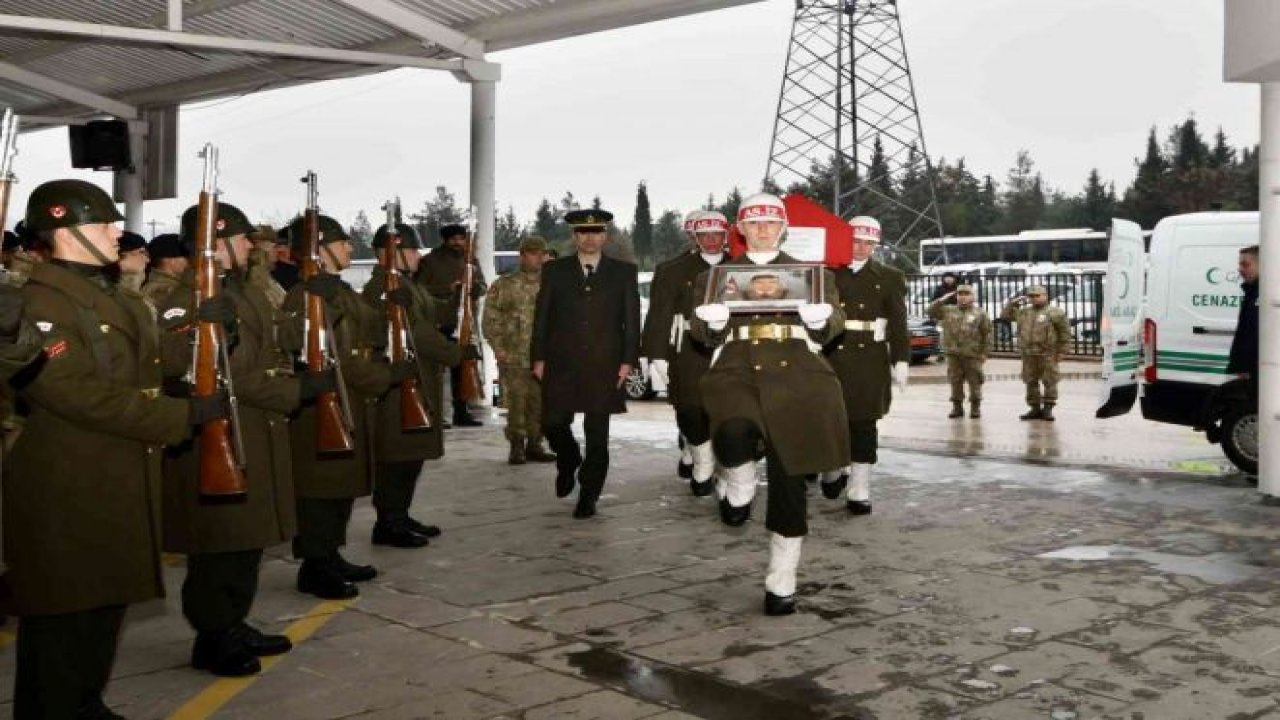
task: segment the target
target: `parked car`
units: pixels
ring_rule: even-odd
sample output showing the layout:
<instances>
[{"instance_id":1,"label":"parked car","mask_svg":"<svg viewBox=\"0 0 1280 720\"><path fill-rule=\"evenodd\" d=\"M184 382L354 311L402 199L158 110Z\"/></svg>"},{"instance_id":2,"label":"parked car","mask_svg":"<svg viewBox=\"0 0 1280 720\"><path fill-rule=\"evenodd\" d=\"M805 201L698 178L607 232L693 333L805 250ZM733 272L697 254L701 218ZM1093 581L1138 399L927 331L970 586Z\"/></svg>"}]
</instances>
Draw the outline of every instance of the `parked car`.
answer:
<instances>
[{"instance_id":1,"label":"parked car","mask_svg":"<svg viewBox=\"0 0 1280 720\"><path fill-rule=\"evenodd\" d=\"M910 351L910 362L914 364L926 362L929 358L941 355L941 334L933 321L919 317L908 317L908 324Z\"/></svg>"}]
</instances>

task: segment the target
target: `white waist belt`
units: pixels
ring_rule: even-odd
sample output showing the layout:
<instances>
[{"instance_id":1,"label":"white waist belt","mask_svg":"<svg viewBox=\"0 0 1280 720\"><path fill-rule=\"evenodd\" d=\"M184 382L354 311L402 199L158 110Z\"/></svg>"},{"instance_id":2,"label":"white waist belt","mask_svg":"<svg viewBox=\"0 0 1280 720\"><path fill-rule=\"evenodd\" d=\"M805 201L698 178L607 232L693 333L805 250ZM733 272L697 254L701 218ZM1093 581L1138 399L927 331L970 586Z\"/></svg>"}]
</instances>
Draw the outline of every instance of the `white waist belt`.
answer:
<instances>
[{"instance_id":1,"label":"white waist belt","mask_svg":"<svg viewBox=\"0 0 1280 720\"><path fill-rule=\"evenodd\" d=\"M886 340L887 334L887 318L878 318L872 321L852 320L846 320L844 326L847 331L873 332L873 341L882 342Z\"/></svg>"}]
</instances>

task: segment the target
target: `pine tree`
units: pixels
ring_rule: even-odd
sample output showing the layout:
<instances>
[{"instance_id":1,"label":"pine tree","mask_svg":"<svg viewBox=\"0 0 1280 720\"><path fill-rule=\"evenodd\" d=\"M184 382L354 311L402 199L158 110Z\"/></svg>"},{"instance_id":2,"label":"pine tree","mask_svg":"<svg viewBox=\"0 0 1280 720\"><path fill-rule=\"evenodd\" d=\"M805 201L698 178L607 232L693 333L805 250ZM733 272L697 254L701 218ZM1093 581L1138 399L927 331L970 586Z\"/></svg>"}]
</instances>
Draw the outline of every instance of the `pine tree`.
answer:
<instances>
[{"instance_id":1,"label":"pine tree","mask_svg":"<svg viewBox=\"0 0 1280 720\"><path fill-rule=\"evenodd\" d=\"M688 242L684 233L680 214L672 210L667 210L662 213L653 228L653 245L655 264L659 263L685 252L688 246Z\"/></svg>"},{"instance_id":2,"label":"pine tree","mask_svg":"<svg viewBox=\"0 0 1280 720\"><path fill-rule=\"evenodd\" d=\"M440 244L439 229L445 225L463 222L465 215L463 210L457 206L455 195L449 191L444 185L435 187L436 192L433 198L425 201L421 211L408 217L414 221L414 225L425 247L435 247Z\"/></svg>"},{"instance_id":3,"label":"pine tree","mask_svg":"<svg viewBox=\"0 0 1280 720\"><path fill-rule=\"evenodd\" d=\"M726 200L716 208L720 212L725 216L730 223L736 222L738 213L744 198L740 189L736 186L726 194Z\"/></svg>"},{"instance_id":4,"label":"pine tree","mask_svg":"<svg viewBox=\"0 0 1280 720\"><path fill-rule=\"evenodd\" d=\"M1014 167L1009 171L1003 199L1004 212L999 226L1001 232L1011 234L1038 227L1045 214L1046 200L1041 176L1034 171L1034 164L1027 150L1019 150Z\"/></svg>"},{"instance_id":5,"label":"pine tree","mask_svg":"<svg viewBox=\"0 0 1280 720\"><path fill-rule=\"evenodd\" d=\"M1173 208L1168 200L1165 175L1168 166L1156 138L1156 130L1153 126L1149 132L1145 157L1140 160L1135 160L1137 171L1133 184L1126 190L1121 206L1121 214L1147 228L1152 228L1159 220L1173 212Z\"/></svg>"},{"instance_id":6,"label":"pine tree","mask_svg":"<svg viewBox=\"0 0 1280 720\"><path fill-rule=\"evenodd\" d=\"M641 181L637 187L635 214L631 232L632 245L641 269L651 269L655 264L655 257L654 230L646 182Z\"/></svg>"},{"instance_id":7,"label":"pine tree","mask_svg":"<svg viewBox=\"0 0 1280 720\"><path fill-rule=\"evenodd\" d=\"M1111 219L1116 215L1116 200L1114 186L1102 182L1098 171L1095 167L1090 173L1087 179L1082 199L1079 206L1080 210L1077 225L1101 231L1109 228Z\"/></svg>"},{"instance_id":8,"label":"pine tree","mask_svg":"<svg viewBox=\"0 0 1280 720\"><path fill-rule=\"evenodd\" d=\"M376 253L372 247L373 231L370 220L364 210L360 210L352 224L349 230L353 251L352 255L353 259L364 259L376 257Z\"/></svg>"},{"instance_id":9,"label":"pine tree","mask_svg":"<svg viewBox=\"0 0 1280 720\"><path fill-rule=\"evenodd\" d=\"M558 223L559 216L547 198L543 198L535 211L534 233L544 238L550 245L554 249L562 255L564 254L568 245L562 237Z\"/></svg>"},{"instance_id":10,"label":"pine tree","mask_svg":"<svg viewBox=\"0 0 1280 720\"><path fill-rule=\"evenodd\" d=\"M509 206L505 214L499 215L496 211L495 236L495 250L517 250L520 244L527 235L523 225L515 214L514 208Z\"/></svg>"}]
</instances>

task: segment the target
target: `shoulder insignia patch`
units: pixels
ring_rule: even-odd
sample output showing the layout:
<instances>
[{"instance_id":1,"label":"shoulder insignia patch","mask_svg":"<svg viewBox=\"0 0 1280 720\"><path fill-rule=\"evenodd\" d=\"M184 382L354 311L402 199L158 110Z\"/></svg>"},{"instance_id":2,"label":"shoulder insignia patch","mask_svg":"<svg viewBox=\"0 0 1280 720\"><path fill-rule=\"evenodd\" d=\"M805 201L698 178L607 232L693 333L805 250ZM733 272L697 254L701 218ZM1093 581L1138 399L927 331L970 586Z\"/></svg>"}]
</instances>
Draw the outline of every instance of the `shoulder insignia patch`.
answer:
<instances>
[{"instance_id":1,"label":"shoulder insignia patch","mask_svg":"<svg viewBox=\"0 0 1280 720\"><path fill-rule=\"evenodd\" d=\"M37 321L35 324L40 331L45 333L53 331L53 323L46 321Z\"/></svg>"},{"instance_id":2,"label":"shoulder insignia patch","mask_svg":"<svg viewBox=\"0 0 1280 720\"><path fill-rule=\"evenodd\" d=\"M44 348L44 352L49 360L53 360L66 353L69 347L69 342L65 339L61 339Z\"/></svg>"},{"instance_id":3,"label":"shoulder insignia patch","mask_svg":"<svg viewBox=\"0 0 1280 720\"><path fill-rule=\"evenodd\" d=\"M174 307L165 311L162 315L163 319L170 320L185 317L187 310L181 307Z\"/></svg>"}]
</instances>

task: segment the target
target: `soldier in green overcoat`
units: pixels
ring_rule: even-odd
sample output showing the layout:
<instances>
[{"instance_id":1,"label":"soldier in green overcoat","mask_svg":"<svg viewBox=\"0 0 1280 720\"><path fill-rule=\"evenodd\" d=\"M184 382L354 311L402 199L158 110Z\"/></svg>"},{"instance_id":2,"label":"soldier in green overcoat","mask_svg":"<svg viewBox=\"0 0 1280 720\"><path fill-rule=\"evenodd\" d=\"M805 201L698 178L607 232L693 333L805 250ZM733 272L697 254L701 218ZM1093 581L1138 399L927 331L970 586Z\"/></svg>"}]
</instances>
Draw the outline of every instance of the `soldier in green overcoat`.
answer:
<instances>
[{"instance_id":1,"label":"soldier in green overcoat","mask_svg":"<svg viewBox=\"0 0 1280 720\"><path fill-rule=\"evenodd\" d=\"M190 400L170 398L160 393L161 369L154 319L139 297L121 292L104 270L117 259L120 215L107 193L89 182L62 179L38 186L29 197L26 224L52 252L52 261L35 266L23 292L27 316L41 332L45 358L18 390L29 417L4 469L3 528L9 606L20 616L14 698L15 717L117 717L103 704L102 693L109 677L126 605L163 596L160 550L161 447L186 440L195 425L227 414L226 395Z\"/></svg>"},{"instance_id":2,"label":"soldier in green overcoat","mask_svg":"<svg viewBox=\"0 0 1280 720\"><path fill-rule=\"evenodd\" d=\"M764 605L766 615L782 615L795 613L796 574L803 540L808 531L804 476L848 464L849 450L844 404L836 374L816 348L840 334L845 321L830 273L823 272L821 302L805 302L794 312L731 312L726 304L715 302L699 305L689 326L692 337L708 347L718 347L718 355L701 380L701 391L710 420L712 444L721 469L718 479L722 522L740 526L749 516L756 487L755 465L763 451L768 479L766 528L771 531L770 557ZM793 264L799 262L778 250L787 221L786 207L778 197L763 193L745 199L738 214L738 226L748 243L745 256L726 261L725 268ZM712 271L702 273L695 284L694 297L705 298Z\"/></svg>"},{"instance_id":3,"label":"soldier in green overcoat","mask_svg":"<svg viewBox=\"0 0 1280 720\"><path fill-rule=\"evenodd\" d=\"M296 530L295 507L287 415L295 411L301 403L334 386L332 373L304 373L296 379L277 373L276 314L261 291L246 282L246 265L251 245L245 234L254 228L242 212L233 205L218 203L215 224L219 295L200 305L199 315L219 318L227 327L231 379L235 390L248 491L245 502L210 504L199 496L199 452L194 440L166 452L163 521L165 551L187 555L187 572L182 590L182 612L197 633L192 655L192 666L222 676L248 675L260 670L258 657L283 653L292 647L286 636L264 634L246 623L256 592L263 549L292 540ZM166 392L179 397L190 397L189 372L192 366L196 284L194 267L189 267L177 278L175 286L158 304ZM197 246L197 206L190 207L182 217L182 240L190 249Z\"/></svg>"},{"instance_id":4,"label":"soldier in green overcoat","mask_svg":"<svg viewBox=\"0 0 1280 720\"><path fill-rule=\"evenodd\" d=\"M906 311L907 283L902 272L876 260L872 255L880 240L880 225L874 218L861 216L851 219L853 241L851 265L832 270L846 318L844 332L824 349L840 380L848 416L852 465L848 468L823 474L821 487L825 497L837 500L848 485L846 508L854 515L869 514L872 509L870 494L870 470L877 460L878 440L877 421L889 411L893 388L905 389L909 372L910 347Z\"/></svg>"},{"instance_id":5,"label":"soldier in green overcoat","mask_svg":"<svg viewBox=\"0 0 1280 720\"><path fill-rule=\"evenodd\" d=\"M343 455L321 454L317 452L317 422L313 404L302 407L290 426L295 491L297 498L298 533L293 542L293 554L302 561L297 580L298 590L328 599L354 598L359 592L353 583L372 579L378 572L373 566L352 564L340 555L355 499L372 493L374 426L369 420L380 397L395 382L414 371L411 365L393 368L386 362L384 324L377 310L362 299L337 273L350 265L352 250L348 234L336 220L321 214L319 258L321 273L289 289L282 309L284 314L279 333L282 349L291 357L303 357L307 294L322 297L330 323L353 424L354 452ZM289 227L292 250L298 258L305 252L303 218L297 218Z\"/></svg>"},{"instance_id":6,"label":"soldier in green overcoat","mask_svg":"<svg viewBox=\"0 0 1280 720\"><path fill-rule=\"evenodd\" d=\"M378 516L372 534L372 544L406 548L422 547L441 532L437 526L424 524L409 515L418 480L426 460L440 459L444 454L444 430L442 368L458 365L464 351L444 336L437 327L436 302L412 277L421 258L419 237L410 225L398 224L399 248L393 259L400 277L399 288L388 297L386 273L381 264L374 268L373 275L362 291L363 298L378 310L385 324L387 314L385 302L394 302L405 308L413 360L421 394L430 411L431 429L404 431L402 424L400 394L397 387L383 393L377 404L372 421L375 426L373 504ZM384 224L376 232L372 246L380 253L388 252L389 232Z\"/></svg>"}]
</instances>

